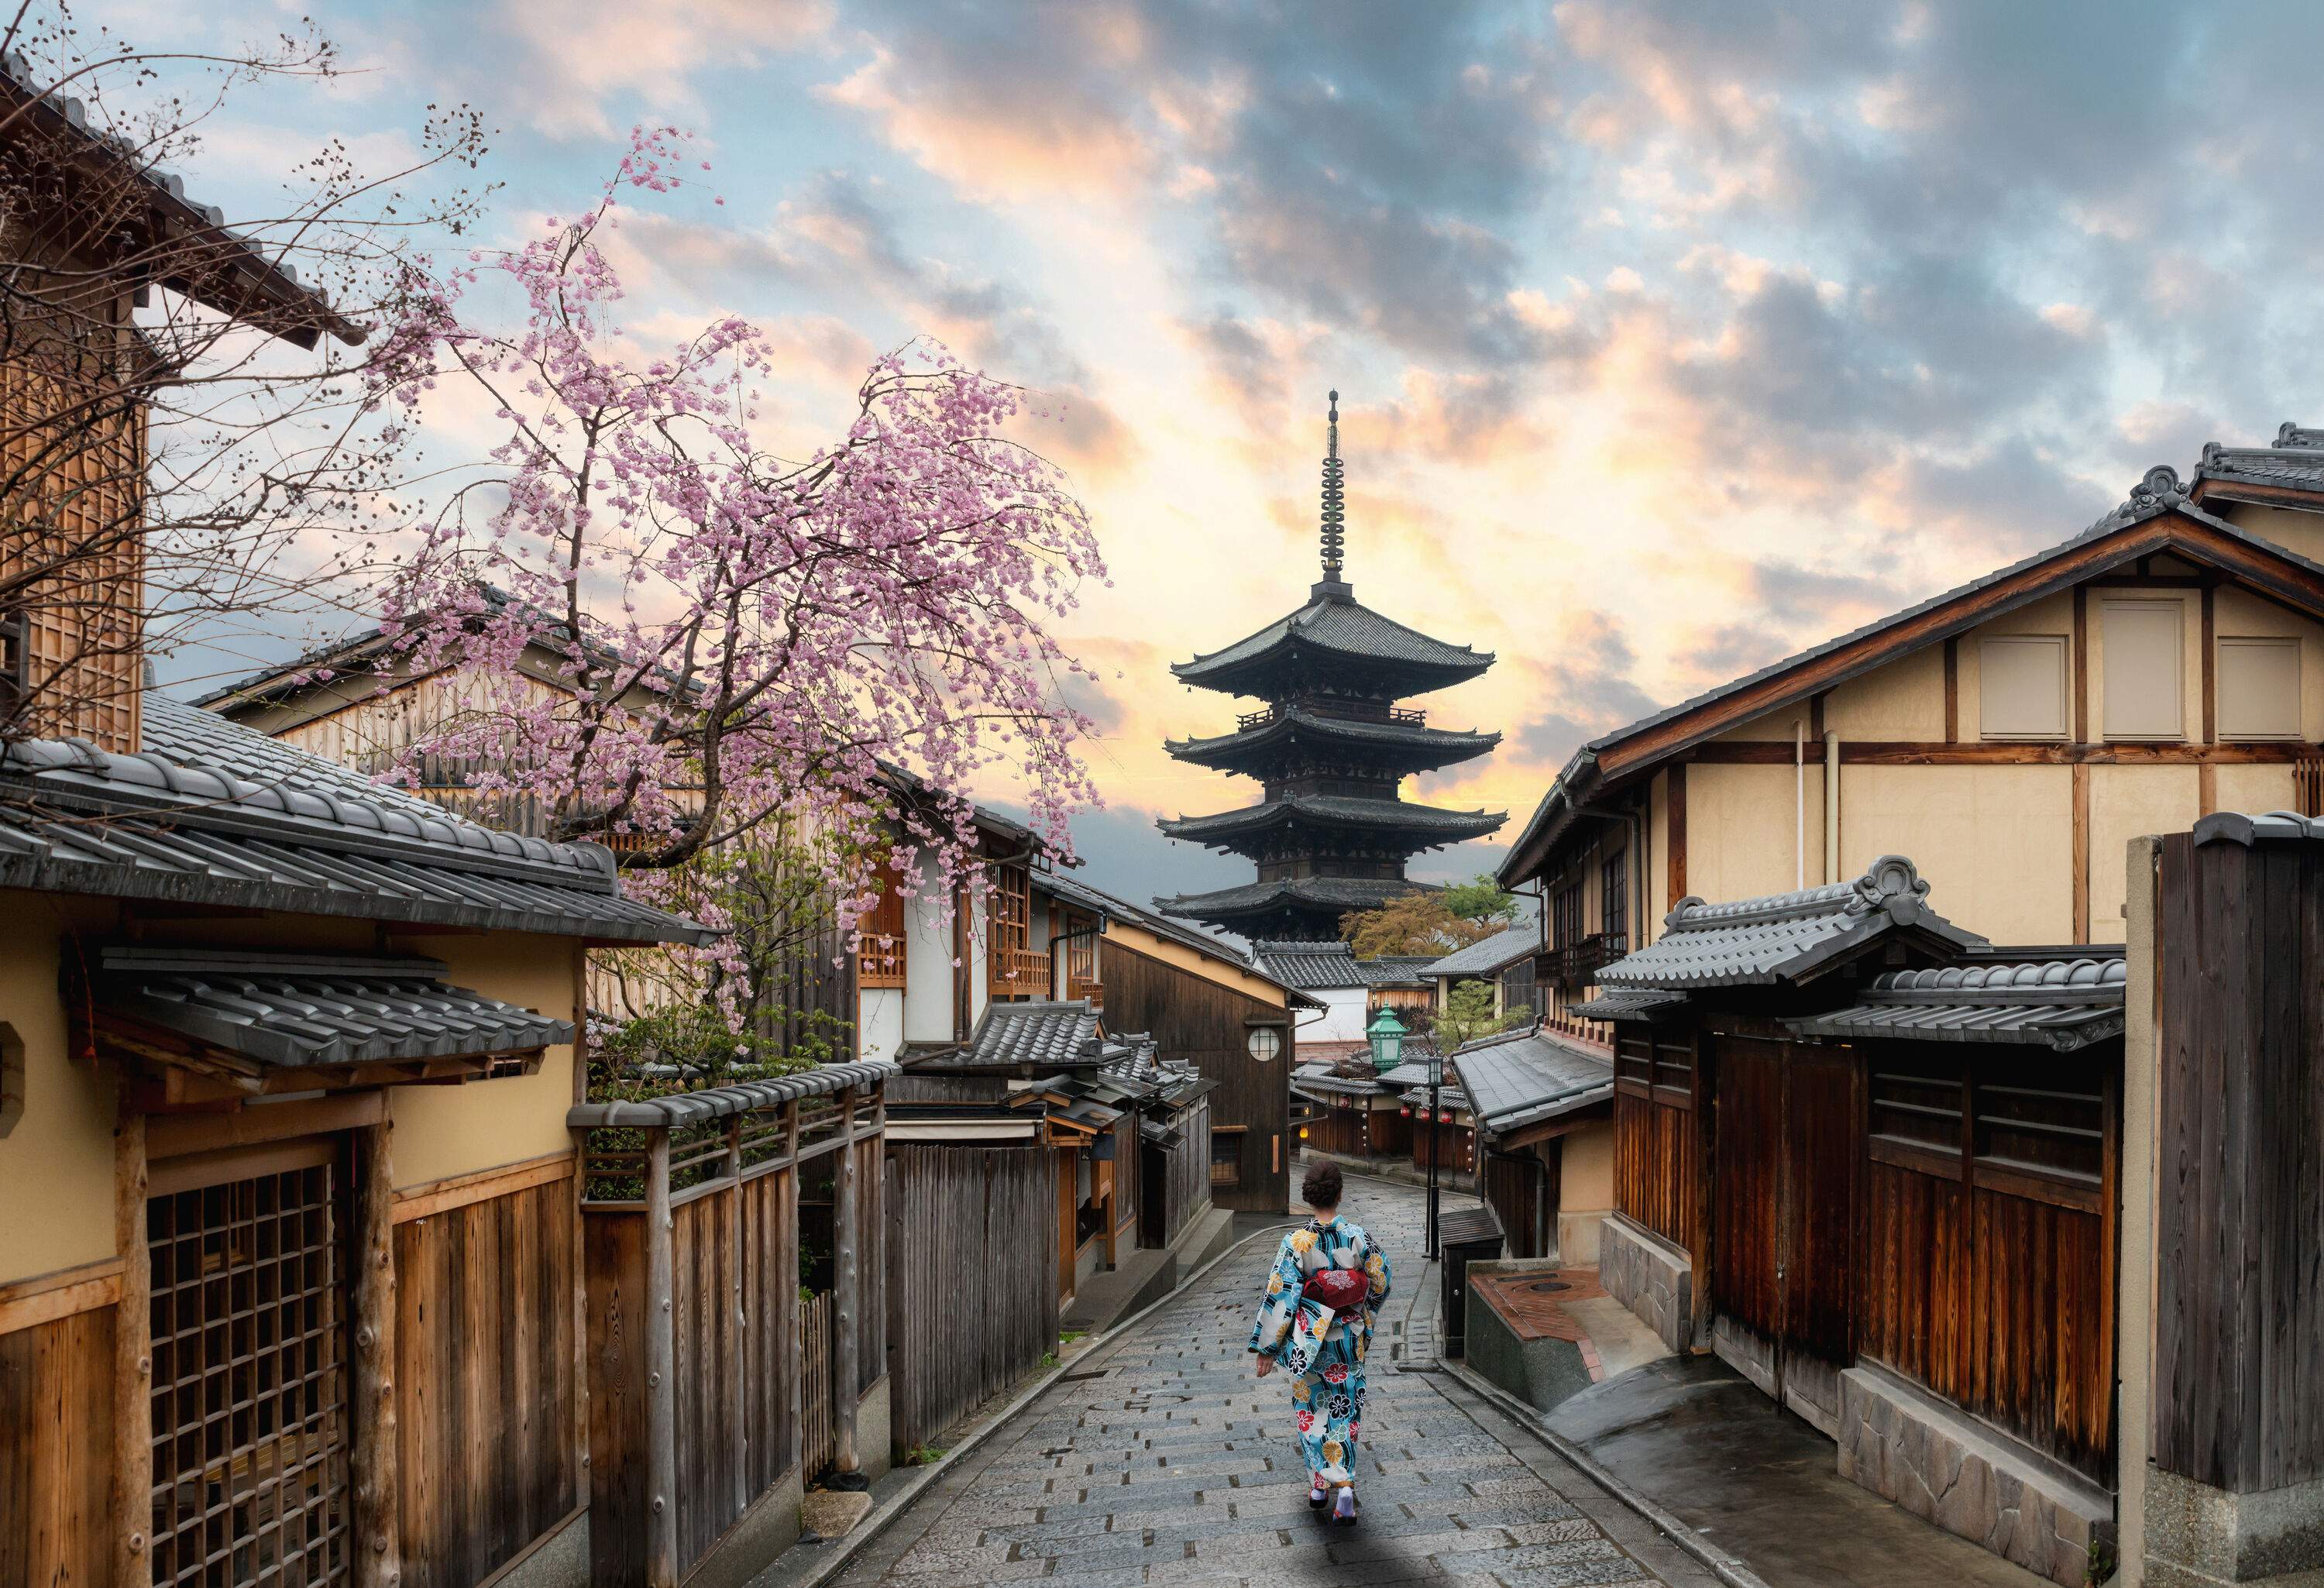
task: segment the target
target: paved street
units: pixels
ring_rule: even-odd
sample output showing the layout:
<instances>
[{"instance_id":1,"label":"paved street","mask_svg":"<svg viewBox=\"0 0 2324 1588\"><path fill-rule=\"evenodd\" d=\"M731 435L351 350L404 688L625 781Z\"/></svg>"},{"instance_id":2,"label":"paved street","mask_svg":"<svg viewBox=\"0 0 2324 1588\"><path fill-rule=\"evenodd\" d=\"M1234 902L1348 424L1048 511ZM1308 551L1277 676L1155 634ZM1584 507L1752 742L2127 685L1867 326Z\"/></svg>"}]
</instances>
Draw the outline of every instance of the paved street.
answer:
<instances>
[{"instance_id":1,"label":"paved street","mask_svg":"<svg viewBox=\"0 0 2324 1588\"><path fill-rule=\"evenodd\" d=\"M849 1588L1045 1581L1100 1588L1133 1584L1379 1584L1410 1581L1520 1588L1625 1584L1703 1588L1712 1579L1552 1453L1440 1374L1396 1371L1407 1343L1425 1343L1429 1319L1406 1313L1423 1296L1420 1191L1351 1177L1346 1211L1387 1244L1399 1286L1370 1358L1370 1397L1358 1471L1365 1519L1354 1531L1323 1527L1308 1509L1281 1378L1254 1380L1244 1348L1273 1237L1257 1238L1120 1340L1098 1352L920 1500L838 1580Z\"/></svg>"}]
</instances>

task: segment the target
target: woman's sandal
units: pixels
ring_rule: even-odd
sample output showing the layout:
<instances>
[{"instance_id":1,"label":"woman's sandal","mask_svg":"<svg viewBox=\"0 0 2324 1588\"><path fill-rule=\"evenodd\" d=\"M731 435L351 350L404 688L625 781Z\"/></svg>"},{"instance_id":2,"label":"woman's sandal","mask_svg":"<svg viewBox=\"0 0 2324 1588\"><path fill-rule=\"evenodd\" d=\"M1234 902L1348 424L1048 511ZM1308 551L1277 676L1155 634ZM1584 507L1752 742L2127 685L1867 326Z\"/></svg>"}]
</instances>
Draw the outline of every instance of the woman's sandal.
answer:
<instances>
[{"instance_id":1,"label":"woman's sandal","mask_svg":"<svg viewBox=\"0 0 2324 1588\"><path fill-rule=\"evenodd\" d=\"M1333 1491L1329 1486L1319 1484L1311 1478L1311 1487L1307 1500L1312 1509L1321 1510L1330 1502Z\"/></svg>"},{"instance_id":2,"label":"woman's sandal","mask_svg":"<svg viewBox=\"0 0 2324 1588\"><path fill-rule=\"evenodd\" d=\"M1351 1486L1338 1491L1344 1498L1344 1504L1335 1503L1330 1520L1335 1526L1351 1527L1357 1524L1358 1518L1357 1502Z\"/></svg>"}]
</instances>

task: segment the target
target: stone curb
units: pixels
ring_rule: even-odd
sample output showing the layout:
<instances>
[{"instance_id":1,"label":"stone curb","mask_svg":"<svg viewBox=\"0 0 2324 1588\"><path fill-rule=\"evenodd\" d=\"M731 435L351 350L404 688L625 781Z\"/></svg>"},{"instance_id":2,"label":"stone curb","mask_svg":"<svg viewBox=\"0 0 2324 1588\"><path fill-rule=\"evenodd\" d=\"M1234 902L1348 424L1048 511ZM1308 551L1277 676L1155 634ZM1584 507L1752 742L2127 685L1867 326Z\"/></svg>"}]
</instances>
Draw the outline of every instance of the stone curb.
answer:
<instances>
[{"instance_id":1,"label":"stone curb","mask_svg":"<svg viewBox=\"0 0 2324 1588\"><path fill-rule=\"evenodd\" d=\"M1549 1427L1537 1410L1462 1365L1440 1360L1440 1370L1534 1436L1622 1504L1637 1513L1676 1547L1700 1563L1729 1588L1771 1588L1739 1559L1715 1549L1678 1517L1622 1479L1576 1443Z\"/></svg>"},{"instance_id":2,"label":"stone curb","mask_svg":"<svg viewBox=\"0 0 2324 1588\"><path fill-rule=\"evenodd\" d=\"M1088 1337L1073 1357L1059 1362L932 1464L908 1470L912 1475L890 1493L829 1553L788 1568L788 1558L804 1552L796 1545L751 1580L750 1588L822 1588L959 1461L970 1455L1084 1362L1112 1343L1255 1240L1280 1237L1281 1230L1298 1221L1286 1219L1282 1225L1262 1228L1235 1241L1205 1263L1187 1274L1164 1296L1099 1334ZM1741 1588L1766 1588L1756 1581Z\"/></svg>"}]
</instances>

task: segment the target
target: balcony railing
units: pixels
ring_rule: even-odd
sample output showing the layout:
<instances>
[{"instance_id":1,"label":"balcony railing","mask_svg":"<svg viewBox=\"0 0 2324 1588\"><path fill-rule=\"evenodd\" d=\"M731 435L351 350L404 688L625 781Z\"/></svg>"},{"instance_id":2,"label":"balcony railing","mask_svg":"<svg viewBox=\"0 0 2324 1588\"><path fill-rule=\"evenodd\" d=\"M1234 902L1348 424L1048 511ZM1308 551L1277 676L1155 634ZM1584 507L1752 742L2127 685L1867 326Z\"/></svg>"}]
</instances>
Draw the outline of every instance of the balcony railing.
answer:
<instances>
[{"instance_id":1,"label":"balcony railing","mask_svg":"<svg viewBox=\"0 0 2324 1588\"><path fill-rule=\"evenodd\" d=\"M1007 1000L1047 999L1050 994L1052 961L1049 953L1022 948L992 948L989 955L988 989L991 997Z\"/></svg>"},{"instance_id":2,"label":"balcony railing","mask_svg":"<svg viewBox=\"0 0 2324 1588\"><path fill-rule=\"evenodd\" d=\"M1286 710L1301 710L1314 716L1351 721L1378 723L1419 727L1426 725L1425 709L1351 701L1300 700L1281 708L1272 706L1259 711L1243 714L1238 717L1238 730L1246 732L1266 727L1280 718Z\"/></svg>"},{"instance_id":3,"label":"balcony railing","mask_svg":"<svg viewBox=\"0 0 2324 1588\"><path fill-rule=\"evenodd\" d=\"M901 989L907 985L905 944L900 937L865 933L861 939L859 946L859 985L867 989Z\"/></svg>"},{"instance_id":4,"label":"balcony railing","mask_svg":"<svg viewBox=\"0 0 2324 1588\"><path fill-rule=\"evenodd\" d=\"M1564 988L1574 989L1588 984L1596 970L1627 954L1627 934L1601 932L1587 935L1553 950L1550 956L1550 973Z\"/></svg>"}]
</instances>

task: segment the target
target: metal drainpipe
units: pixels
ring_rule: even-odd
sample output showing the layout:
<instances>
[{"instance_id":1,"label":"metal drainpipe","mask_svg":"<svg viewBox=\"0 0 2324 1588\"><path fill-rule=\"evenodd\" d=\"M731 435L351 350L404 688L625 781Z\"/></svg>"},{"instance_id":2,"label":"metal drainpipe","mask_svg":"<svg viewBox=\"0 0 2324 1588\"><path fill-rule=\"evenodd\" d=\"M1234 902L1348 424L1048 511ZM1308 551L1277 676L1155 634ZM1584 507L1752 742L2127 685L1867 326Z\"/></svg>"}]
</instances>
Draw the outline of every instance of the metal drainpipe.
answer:
<instances>
[{"instance_id":1,"label":"metal drainpipe","mask_svg":"<svg viewBox=\"0 0 2324 1588\"><path fill-rule=\"evenodd\" d=\"M1830 884L1840 881L1840 736L1835 729L1825 734L1824 843L1824 883Z\"/></svg>"},{"instance_id":2,"label":"metal drainpipe","mask_svg":"<svg viewBox=\"0 0 2324 1588\"><path fill-rule=\"evenodd\" d=\"M1805 854L1804 850L1804 725L1802 719L1794 718L1792 723L1794 732L1795 805L1795 890L1803 890L1806 886L1804 879Z\"/></svg>"}]
</instances>

